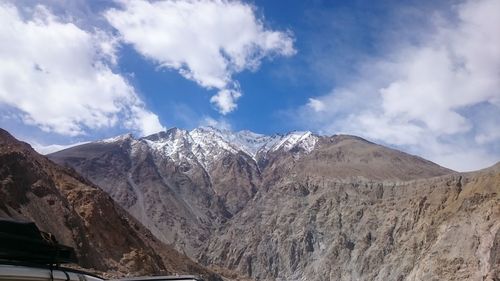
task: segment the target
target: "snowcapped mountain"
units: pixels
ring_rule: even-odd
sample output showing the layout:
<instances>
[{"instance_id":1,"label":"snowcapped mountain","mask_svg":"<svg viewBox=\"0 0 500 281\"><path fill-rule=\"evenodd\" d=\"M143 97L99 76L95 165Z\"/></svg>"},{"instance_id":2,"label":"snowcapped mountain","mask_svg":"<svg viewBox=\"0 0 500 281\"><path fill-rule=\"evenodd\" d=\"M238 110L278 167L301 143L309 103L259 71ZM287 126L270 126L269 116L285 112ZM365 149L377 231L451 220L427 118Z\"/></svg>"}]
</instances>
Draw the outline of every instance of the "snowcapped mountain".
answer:
<instances>
[{"instance_id":1,"label":"snowcapped mountain","mask_svg":"<svg viewBox=\"0 0 500 281\"><path fill-rule=\"evenodd\" d=\"M262 179L259 159L272 155L289 152L297 156L311 152L318 138L309 132L294 132L284 135L267 136L247 131L234 132L208 127L201 127L190 131L176 128L139 138L135 138L130 134L126 134L61 151L49 156L56 162L73 167L83 175L102 187L118 202L152 231L155 236L169 244L175 244L177 248L193 258L214 228L243 208L259 189Z\"/></svg>"},{"instance_id":2,"label":"snowcapped mountain","mask_svg":"<svg viewBox=\"0 0 500 281\"><path fill-rule=\"evenodd\" d=\"M270 136L256 133L246 130L237 132L233 132L228 130L222 130L212 127L200 127L190 131L174 128L135 140L131 134L126 134L100 141L102 143L112 143L128 141L132 141L132 147L140 147L139 143L145 144L154 152L175 160L193 162L197 162L207 169L216 161L228 154L236 154L240 152L246 154L256 162L258 155L263 156L268 153L272 152L283 151L287 152L294 149L306 153L310 153L314 148L319 138L309 131L301 132L296 131L283 135L277 134Z\"/></svg>"},{"instance_id":3,"label":"snowcapped mountain","mask_svg":"<svg viewBox=\"0 0 500 281\"><path fill-rule=\"evenodd\" d=\"M214 161L218 159L226 152L233 153L243 152L255 160L258 154L262 155L271 152L280 150L289 151L296 147L303 149L308 154L313 148L319 138L310 132L294 132L284 135L277 134L270 136L259 134L246 130L237 132L233 132L228 130L221 130L211 127L202 127L190 131L189 134L193 140L195 149L200 149L198 155L203 154L204 160L200 157L200 162L208 166Z\"/></svg>"},{"instance_id":4,"label":"snowcapped mountain","mask_svg":"<svg viewBox=\"0 0 500 281\"><path fill-rule=\"evenodd\" d=\"M248 131L233 132L209 127L201 127L190 131L176 128L140 138L135 138L129 134L69 148L49 155L54 162L73 167L79 173L104 189L115 200L148 228L157 238L166 243L175 245L176 249L196 259L216 230L248 208L247 206L282 184L307 180L317 182L344 180L406 180L447 174L448 170L423 159L383 147L354 136L317 136L310 132L293 132L268 136Z\"/></svg>"},{"instance_id":5,"label":"snowcapped mountain","mask_svg":"<svg viewBox=\"0 0 500 281\"><path fill-rule=\"evenodd\" d=\"M432 273L444 280L464 280L484 265L478 280L499 262L488 253L498 250L499 233L492 223L499 215L495 208L498 204L498 173L452 175L452 171L421 158L375 144L358 137L345 135L317 136L309 132L293 132L283 135L266 136L248 131L233 132L204 126L190 131L174 128L141 139L126 135L74 147L49 155L53 161L69 166L103 188L115 200L151 231L154 236L203 264L234 270L256 280L327 280L343 276L348 279L365 280L385 279L389 280L424 279L434 268L443 269ZM453 250L458 240L466 246ZM466 270L456 270L458 264L463 268L472 265Z\"/></svg>"}]
</instances>

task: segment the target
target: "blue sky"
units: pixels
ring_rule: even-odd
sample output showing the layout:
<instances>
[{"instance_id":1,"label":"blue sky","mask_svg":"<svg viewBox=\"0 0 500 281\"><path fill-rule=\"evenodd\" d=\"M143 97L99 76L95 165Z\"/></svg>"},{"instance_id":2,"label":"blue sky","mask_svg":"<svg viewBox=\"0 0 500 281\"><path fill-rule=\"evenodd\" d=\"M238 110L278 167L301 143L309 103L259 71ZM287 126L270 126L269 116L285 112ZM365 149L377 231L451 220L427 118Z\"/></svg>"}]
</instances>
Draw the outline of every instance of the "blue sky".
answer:
<instances>
[{"instance_id":1,"label":"blue sky","mask_svg":"<svg viewBox=\"0 0 500 281\"><path fill-rule=\"evenodd\" d=\"M343 133L352 134L420 156L457 170L472 170L489 166L500 159L500 0L424 1L263 1L224 1L220 0L160 1L130 0L116 1L0 0L0 40L5 43L0 49L0 126L44 152L66 145L109 137L131 131L140 137L170 127L190 129L202 125L211 125L236 130L246 129L265 134L284 133L293 130L308 130L324 135Z\"/></svg>"}]
</instances>

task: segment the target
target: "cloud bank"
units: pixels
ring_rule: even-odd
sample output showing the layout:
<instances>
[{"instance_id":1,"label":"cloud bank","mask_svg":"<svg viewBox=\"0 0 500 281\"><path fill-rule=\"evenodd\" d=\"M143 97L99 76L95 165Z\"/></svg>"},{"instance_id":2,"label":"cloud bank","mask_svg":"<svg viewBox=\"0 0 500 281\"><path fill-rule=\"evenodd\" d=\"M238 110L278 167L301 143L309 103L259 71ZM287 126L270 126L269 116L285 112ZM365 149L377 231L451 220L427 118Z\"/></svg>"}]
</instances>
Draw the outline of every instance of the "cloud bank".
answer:
<instances>
[{"instance_id":1,"label":"cloud bank","mask_svg":"<svg viewBox=\"0 0 500 281\"><path fill-rule=\"evenodd\" d=\"M122 75L115 73L111 68L116 60L116 40L102 31L88 32L71 23L63 22L42 6L38 6L28 18L22 17L15 6L5 3L0 3L0 96L0 103L17 109L24 123L37 126L43 130L69 136L83 135L88 130L112 127L121 122L125 128L144 134L149 134L163 129L156 115L147 110L133 88Z\"/></svg>"},{"instance_id":2,"label":"cloud bank","mask_svg":"<svg viewBox=\"0 0 500 281\"><path fill-rule=\"evenodd\" d=\"M404 45L383 58L376 58L364 64L359 76L350 83L337 87L330 93L324 96L310 98L307 104L299 110L299 122L306 124L316 124L316 129L324 133L351 133L400 147L408 151L421 155L445 166L460 170L470 170L491 165L500 158L500 82L500 18L498 14L500 7L500 0L481 0L479 1L468 1L454 7L455 19L446 19L437 16L433 17L433 32L423 36L418 43Z\"/></svg>"},{"instance_id":3,"label":"cloud bank","mask_svg":"<svg viewBox=\"0 0 500 281\"><path fill-rule=\"evenodd\" d=\"M291 56L296 52L293 46L293 39L289 33L269 30L264 25L263 20L257 17L253 7L240 1L211 0L199 0L179 1L171 0L161 1L121 0L121 9L110 9L105 14L106 19L119 33L123 41L132 45L135 50L161 67L177 70L184 77L191 80L208 89L216 88L219 92L211 98L211 102L217 107L220 113L226 114L237 108L236 102L242 95L239 84L231 77L236 73L246 70L257 70L263 58L276 55Z\"/></svg>"}]
</instances>

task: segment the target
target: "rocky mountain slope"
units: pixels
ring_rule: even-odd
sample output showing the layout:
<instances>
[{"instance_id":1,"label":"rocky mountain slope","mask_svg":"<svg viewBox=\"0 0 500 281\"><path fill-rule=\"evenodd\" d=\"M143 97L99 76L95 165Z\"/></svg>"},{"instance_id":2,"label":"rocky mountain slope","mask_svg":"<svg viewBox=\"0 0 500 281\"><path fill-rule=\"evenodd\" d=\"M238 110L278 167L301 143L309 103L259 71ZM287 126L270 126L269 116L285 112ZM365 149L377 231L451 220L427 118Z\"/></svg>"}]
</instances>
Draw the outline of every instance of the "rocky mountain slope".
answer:
<instances>
[{"instance_id":1,"label":"rocky mountain slope","mask_svg":"<svg viewBox=\"0 0 500 281\"><path fill-rule=\"evenodd\" d=\"M75 247L81 266L101 272L106 272L114 276L127 274L138 275L142 274L195 273L205 275L211 280L220 280L217 276L193 262L188 258L158 240L135 219L119 206L102 190L73 171L59 166L33 151L29 145L18 141L7 132L0 129L0 216L10 218L34 221L40 229L54 234L61 243Z\"/></svg>"},{"instance_id":2,"label":"rocky mountain slope","mask_svg":"<svg viewBox=\"0 0 500 281\"><path fill-rule=\"evenodd\" d=\"M82 175L100 186L135 217L145 224L158 238L195 259L209 242L212 233L241 211L260 194L284 180L302 179L310 177L343 180L388 180L399 181L443 175L451 171L423 159L377 145L356 137L348 136L321 137L308 132L294 132L284 135L265 136L247 131L233 132L207 127L188 131L175 128L149 136L137 139L127 135L74 147L49 155L51 159L61 164L71 166Z\"/></svg>"},{"instance_id":3,"label":"rocky mountain slope","mask_svg":"<svg viewBox=\"0 0 500 281\"><path fill-rule=\"evenodd\" d=\"M72 167L94 182L100 184L116 200L164 241L172 244L204 264L238 272L255 280L498 280L500 263L500 167L469 174L458 174L418 157L371 143L358 137L342 135L324 137L305 132L293 132L286 135L265 136L246 131L234 132L205 128L187 131L174 128L151 136L135 139L128 135L76 147L50 155L53 160Z\"/></svg>"},{"instance_id":4,"label":"rocky mountain slope","mask_svg":"<svg viewBox=\"0 0 500 281\"><path fill-rule=\"evenodd\" d=\"M236 133L204 127L189 131L175 129L138 139L125 135L76 147L50 155L51 159L74 168L94 183L101 185L115 200L149 228L155 236L183 251L203 264L218 268L223 272L238 272L254 280L497 280L500 276L500 165L475 173L459 174L420 158L374 144L357 137L343 135L323 137L306 132L295 132L285 135L265 136L246 131ZM189 271L203 270L183 257L175 264L177 253L160 243L134 219L126 216L125 220L107 219L105 225L98 213L124 213L93 185L70 170L59 168L46 160L30 151L3 145L2 164L2 201L0 215L29 217L57 233L72 245L79 245L83 260L96 267L98 262L119 271L140 264L135 258L148 265L144 271L171 270L186 264ZM124 224L119 233L132 231L131 238L126 238L128 248L116 237L113 254L92 251L105 240L96 231L101 228L107 233ZM17 186L28 186L27 190L8 188L13 175L39 175L39 170L50 175L49 180L35 181L25 176L16 177ZM29 161L10 161L13 151L23 151L21 155L29 154ZM50 214L36 211L51 209L66 215L49 222ZM94 206L89 202L96 196L106 202ZM80 196L82 188L92 190L88 198ZM88 233L93 235L74 238L74 233ZM95 222L96 228L87 226L92 218ZM78 216L87 222L80 227Z\"/></svg>"},{"instance_id":5,"label":"rocky mountain slope","mask_svg":"<svg viewBox=\"0 0 500 281\"><path fill-rule=\"evenodd\" d=\"M307 179L295 178L281 181L249 203L247 207L232 218L231 222L220 229L213 235L210 243L200 256L202 262L239 271L257 280L488 280L500 280L500 164L488 170L467 174L455 174L428 179L403 182L356 181L348 182L311 176Z\"/></svg>"}]
</instances>

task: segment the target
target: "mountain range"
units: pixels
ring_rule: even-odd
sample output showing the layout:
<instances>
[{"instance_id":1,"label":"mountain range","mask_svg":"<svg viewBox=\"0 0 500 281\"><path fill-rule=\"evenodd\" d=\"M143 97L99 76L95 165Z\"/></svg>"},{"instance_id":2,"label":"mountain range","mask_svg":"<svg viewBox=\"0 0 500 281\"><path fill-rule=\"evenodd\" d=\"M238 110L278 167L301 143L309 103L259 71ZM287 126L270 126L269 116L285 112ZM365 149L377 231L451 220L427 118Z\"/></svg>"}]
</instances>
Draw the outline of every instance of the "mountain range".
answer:
<instances>
[{"instance_id":1,"label":"mountain range","mask_svg":"<svg viewBox=\"0 0 500 281\"><path fill-rule=\"evenodd\" d=\"M451 171L423 159L379 146L356 137L346 136L321 137L307 132L294 132L284 135L267 136L245 131L235 133L208 127L188 131L175 128L136 140L129 134L67 149L50 155L50 159L60 164L72 167L79 173L104 189L122 206L143 223L162 241L172 245L194 259L212 233L239 212L261 191L267 190L281 181L295 178L320 177L327 179L352 180L356 179L375 180L406 180L445 174Z\"/></svg>"},{"instance_id":2,"label":"mountain range","mask_svg":"<svg viewBox=\"0 0 500 281\"><path fill-rule=\"evenodd\" d=\"M142 232L151 233L151 239L190 261L199 263L196 268L215 270L228 279L273 280L498 280L500 271L500 166L473 173L458 173L421 158L373 143L355 136L344 135L320 136L307 131L268 136L246 131L235 132L202 126L191 131L175 128L138 139L129 134L76 146L48 155L57 169L68 171L97 190L102 190L137 223Z\"/></svg>"}]
</instances>

